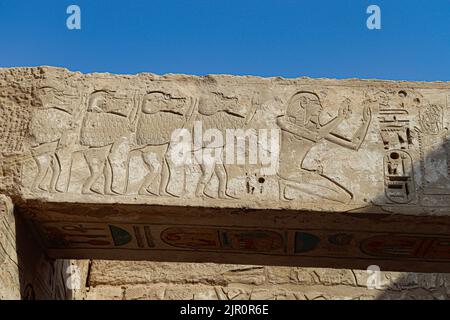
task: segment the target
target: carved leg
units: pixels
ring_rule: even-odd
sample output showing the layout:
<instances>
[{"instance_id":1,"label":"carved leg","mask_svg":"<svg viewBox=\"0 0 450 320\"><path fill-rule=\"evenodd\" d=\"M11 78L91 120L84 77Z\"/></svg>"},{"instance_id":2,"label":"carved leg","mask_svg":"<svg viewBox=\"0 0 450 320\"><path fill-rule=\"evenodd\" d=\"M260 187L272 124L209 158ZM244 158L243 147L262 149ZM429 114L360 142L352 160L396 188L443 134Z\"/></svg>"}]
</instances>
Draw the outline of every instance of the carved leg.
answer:
<instances>
[{"instance_id":1,"label":"carved leg","mask_svg":"<svg viewBox=\"0 0 450 320\"><path fill-rule=\"evenodd\" d=\"M49 191L54 193L58 192L56 188L57 183L61 172L61 168L59 160L56 154L52 154L54 155L51 155L51 164L52 174L51 178Z\"/></svg>"},{"instance_id":2,"label":"carved leg","mask_svg":"<svg viewBox=\"0 0 450 320\"><path fill-rule=\"evenodd\" d=\"M285 186L319 198L325 199L346 204L350 202L353 197L351 193L346 189L342 186L329 178L316 172L302 171L299 176L288 179L287 178L285 182Z\"/></svg>"},{"instance_id":3,"label":"carved leg","mask_svg":"<svg viewBox=\"0 0 450 320\"><path fill-rule=\"evenodd\" d=\"M289 201L293 199L286 198L285 191L288 185L284 179L283 178L279 178L278 185L279 183L279 200L282 201Z\"/></svg>"},{"instance_id":4,"label":"carved leg","mask_svg":"<svg viewBox=\"0 0 450 320\"><path fill-rule=\"evenodd\" d=\"M90 172L90 176L87 181L83 184L82 191L83 194L88 194L94 192L98 193L98 192L92 189L93 184L96 182L101 175L104 166L104 162L102 163L93 163L89 165Z\"/></svg>"},{"instance_id":5,"label":"carved leg","mask_svg":"<svg viewBox=\"0 0 450 320\"><path fill-rule=\"evenodd\" d=\"M130 146L129 139L128 137L122 137L112 145L111 150L108 156L108 161L107 165L110 169L111 179L111 184L106 185L108 194L116 195L125 193L126 186L128 182L128 171L127 164Z\"/></svg>"},{"instance_id":6,"label":"carved leg","mask_svg":"<svg viewBox=\"0 0 450 320\"><path fill-rule=\"evenodd\" d=\"M150 160L152 160L150 156L152 154L149 152L142 152L142 158L149 172L144 179L142 183L138 192L141 195L157 195L157 194L150 191L148 189L151 184L157 176L157 171L161 169L159 168L162 166L156 167L155 164Z\"/></svg>"},{"instance_id":7,"label":"carved leg","mask_svg":"<svg viewBox=\"0 0 450 320\"><path fill-rule=\"evenodd\" d=\"M40 191L46 191L40 186L43 181L46 175L51 163L51 155L49 154L43 154L34 156L38 171L32 186L32 190L36 192Z\"/></svg>"},{"instance_id":8,"label":"carved leg","mask_svg":"<svg viewBox=\"0 0 450 320\"><path fill-rule=\"evenodd\" d=\"M219 182L218 191L218 195L220 199L226 199L231 197L226 194L227 185L227 173L225 167L222 163L215 165L215 174L217 175Z\"/></svg>"},{"instance_id":9,"label":"carved leg","mask_svg":"<svg viewBox=\"0 0 450 320\"><path fill-rule=\"evenodd\" d=\"M110 160L108 157L105 161L105 164L103 169L104 177L105 177L104 194L108 195L112 195L117 194L112 190L113 176L113 172Z\"/></svg>"},{"instance_id":10,"label":"carved leg","mask_svg":"<svg viewBox=\"0 0 450 320\"><path fill-rule=\"evenodd\" d=\"M103 148L99 149L90 149L85 152L84 155L89 167L90 172L90 176L83 185L82 190L82 194L88 194L94 192L99 193L98 191L91 189L94 184L100 177L104 169L105 163L107 160L107 154L109 151L110 145L107 149Z\"/></svg>"},{"instance_id":11,"label":"carved leg","mask_svg":"<svg viewBox=\"0 0 450 320\"><path fill-rule=\"evenodd\" d=\"M207 185L211 179L214 172L214 165L207 164L200 164L202 175L197 185L196 191L195 193L196 197L201 197L205 195L205 190Z\"/></svg>"},{"instance_id":12,"label":"carved leg","mask_svg":"<svg viewBox=\"0 0 450 320\"><path fill-rule=\"evenodd\" d=\"M171 174L170 170L169 161L171 161L171 154L169 145L168 144L165 148L163 157L161 159L162 166L161 169L161 177L159 189L159 195L164 196L173 196L178 197L178 195L172 193L167 190L170 180Z\"/></svg>"},{"instance_id":13,"label":"carved leg","mask_svg":"<svg viewBox=\"0 0 450 320\"><path fill-rule=\"evenodd\" d=\"M72 163L72 155L73 151L69 149L60 150L56 153L56 157L58 161L60 170L56 184L56 192L67 192L69 185Z\"/></svg>"},{"instance_id":14,"label":"carved leg","mask_svg":"<svg viewBox=\"0 0 450 320\"><path fill-rule=\"evenodd\" d=\"M130 164L133 154L139 152L143 157L142 151L140 150L130 150L127 157L126 168L126 179L123 192L124 194L128 194L130 191ZM144 161L145 163L145 160Z\"/></svg>"},{"instance_id":15,"label":"carved leg","mask_svg":"<svg viewBox=\"0 0 450 320\"><path fill-rule=\"evenodd\" d=\"M177 197L177 195L172 193L171 193L167 190L170 179L170 173L169 162L169 157L166 152L162 160L161 177L161 178L159 190L159 194L162 196L173 196Z\"/></svg>"}]
</instances>

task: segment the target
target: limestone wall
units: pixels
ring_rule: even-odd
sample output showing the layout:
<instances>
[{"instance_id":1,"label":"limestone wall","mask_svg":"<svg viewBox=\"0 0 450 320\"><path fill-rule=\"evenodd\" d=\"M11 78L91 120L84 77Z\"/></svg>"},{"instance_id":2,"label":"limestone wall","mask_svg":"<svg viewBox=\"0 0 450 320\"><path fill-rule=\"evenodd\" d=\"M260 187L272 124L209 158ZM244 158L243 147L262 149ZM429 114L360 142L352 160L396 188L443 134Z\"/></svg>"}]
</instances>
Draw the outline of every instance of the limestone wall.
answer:
<instances>
[{"instance_id":1,"label":"limestone wall","mask_svg":"<svg viewBox=\"0 0 450 320\"><path fill-rule=\"evenodd\" d=\"M47 257L42 249L33 238L32 234L26 224L14 211L14 206L10 198L0 194L0 300L10 300L25 299L29 300L40 299L73 299L77 297L77 292L71 285L71 278L74 274L73 270L80 270L79 274L87 274L87 263L82 261L60 260L54 260Z\"/></svg>"},{"instance_id":2,"label":"limestone wall","mask_svg":"<svg viewBox=\"0 0 450 320\"><path fill-rule=\"evenodd\" d=\"M0 260L1 298L56 298L143 297L176 298L332 298L446 297L448 276L386 273L378 290L365 289L366 275L364 269L375 264L385 271L420 272L450 272L450 83L429 83L349 79L267 78L218 75L206 76L140 74L136 75L86 74L51 67L0 69L0 192L6 196L0 202ZM66 287L73 280L79 290Z\"/></svg>"},{"instance_id":3,"label":"limestone wall","mask_svg":"<svg viewBox=\"0 0 450 320\"><path fill-rule=\"evenodd\" d=\"M296 299L300 300L325 299L450 299L450 274L437 274L381 272L381 289L368 289L366 285L369 274L364 270L283 267L235 265L174 263L130 262L93 260L87 281L88 287L76 297L80 299L231 299Z\"/></svg>"},{"instance_id":4,"label":"limestone wall","mask_svg":"<svg viewBox=\"0 0 450 320\"><path fill-rule=\"evenodd\" d=\"M450 205L450 84L348 79L292 79L218 75L205 76L140 74L136 75L84 74L59 67L0 69L0 190L13 199L18 213L27 220L47 256L54 258L141 260L259 264L364 269L375 261L383 270L427 272L447 272L449 268L450 223L448 216Z\"/></svg>"},{"instance_id":5,"label":"limestone wall","mask_svg":"<svg viewBox=\"0 0 450 320\"><path fill-rule=\"evenodd\" d=\"M16 239L15 220L13 214L13 208L11 200L4 196L0 195L0 300L11 299L20 299L21 295L20 289L19 264L16 249Z\"/></svg>"}]
</instances>

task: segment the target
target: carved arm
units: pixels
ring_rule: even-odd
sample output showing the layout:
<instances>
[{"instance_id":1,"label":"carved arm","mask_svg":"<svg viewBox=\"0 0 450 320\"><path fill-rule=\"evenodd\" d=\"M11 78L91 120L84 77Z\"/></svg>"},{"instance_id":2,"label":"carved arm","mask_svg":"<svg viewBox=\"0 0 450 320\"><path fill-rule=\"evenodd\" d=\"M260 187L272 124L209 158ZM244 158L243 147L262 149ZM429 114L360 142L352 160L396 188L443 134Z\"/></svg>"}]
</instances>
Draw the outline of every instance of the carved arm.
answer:
<instances>
[{"instance_id":1,"label":"carved arm","mask_svg":"<svg viewBox=\"0 0 450 320\"><path fill-rule=\"evenodd\" d=\"M366 106L363 112L363 122L359 128L352 137L351 140L346 139L337 135L337 134L331 132L325 139L329 141L337 144L346 148L357 151L360 147L365 138L366 134L367 134L368 128L371 122L371 111L370 107Z\"/></svg>"},{"instance_id":2,"label":"carved arm","mask_svg":"<svg viewBox=\"0 0 450 320\"><path fill-rule=\"evenodd\" d=\"M277 123L280 128L285 131L287 131L297 136L297 137L307 139L313 142L317 142L319 138L317 133L312 132L304 128L294 124L288 120L286 116L281 116L277 118Z\"/></svg>"}]
</instances>

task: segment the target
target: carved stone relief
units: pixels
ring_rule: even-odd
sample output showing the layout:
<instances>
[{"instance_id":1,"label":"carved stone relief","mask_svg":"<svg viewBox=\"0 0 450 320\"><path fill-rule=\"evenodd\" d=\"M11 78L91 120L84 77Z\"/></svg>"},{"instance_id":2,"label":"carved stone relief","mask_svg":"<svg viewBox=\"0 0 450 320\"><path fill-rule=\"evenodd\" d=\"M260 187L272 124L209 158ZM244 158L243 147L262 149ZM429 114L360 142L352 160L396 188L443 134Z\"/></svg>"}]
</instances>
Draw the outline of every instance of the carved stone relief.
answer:
<instances>
[{"instance_id":1,"label":"carved stone relief","mask_svg":"<svg viewBox=\"0 0 450 320\"><path fill-rule=\"evenodd\" d=\"M21 190L30 197L49 197L57 201L86 196L94 202L110 196L118 202L181 203L189 198L192 205L200 205L206 201L222 206L272 207L310 209L323 206L332 210L383 210L403 212L414 205L417 212L448 206L450 195L448 124L449 98L448 90L432 85L361 81L259 79L247 78L170 76L164 77L141 75L133 77L82 75L67 79L67 73L50 73L33 88L37 101L30 111L30 119L23 139L26 152L20 173ZM173 157L182 151L189 160L179 163ZM188 137L181 149L180 137ZM270 162L262 163L263 155Z\"/></svg>"},{"instance_id":2,"label":"carved stone relief","mask_svg":"<svg viewBox=\"0 0 450 320\"><path fill-rule=\"evenodd\" d=\"M26 217L50 257L149 259L175 259L178 254L184 258L220 262L260 262L268 255L274 264L299 264L321 258L325 265L358 258L359 268L375 258L401 262L390 265L402 269L402 259L423 263L417 270L431 270L426 261L448 263L448 224L445 219L450 205L450 141L449 137L450 85L445 83L426 83L356 80L258 78L254 77L165 75L139 74L134 76L103 74L84 75L57 68L28 68L17 70L0 70L0 191L17 201L18 213ZM226 260L228 253L238 260ZM403 218L409 225L403 230Z\"/></svg>"}]
</instances>

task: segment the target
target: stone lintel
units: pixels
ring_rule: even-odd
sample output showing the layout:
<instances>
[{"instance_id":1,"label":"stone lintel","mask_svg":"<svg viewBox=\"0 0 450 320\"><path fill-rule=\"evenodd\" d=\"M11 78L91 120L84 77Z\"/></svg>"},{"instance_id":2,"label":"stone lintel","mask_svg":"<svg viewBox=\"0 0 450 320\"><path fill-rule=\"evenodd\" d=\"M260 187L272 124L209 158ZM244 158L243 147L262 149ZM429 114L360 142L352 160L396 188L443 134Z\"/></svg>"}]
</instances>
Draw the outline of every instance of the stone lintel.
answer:
<instances>
[{"instance_id":1,"label":"stone lintel","mask_svg":"<svg viewBox=\"0 0 450 320\"><path fill-rule=\"evenodd\" d=\"M450 264L450 145L449 138L450 84L371 80L295 79L217 76L83 74L58 67L0 69L1 191L12 198L18 211L29 223L35 237L51 258L79 258L208 262L311 266L366 269L370 265L378 265L383 270L448 272Z\"/></svg>"}]
</instances>

